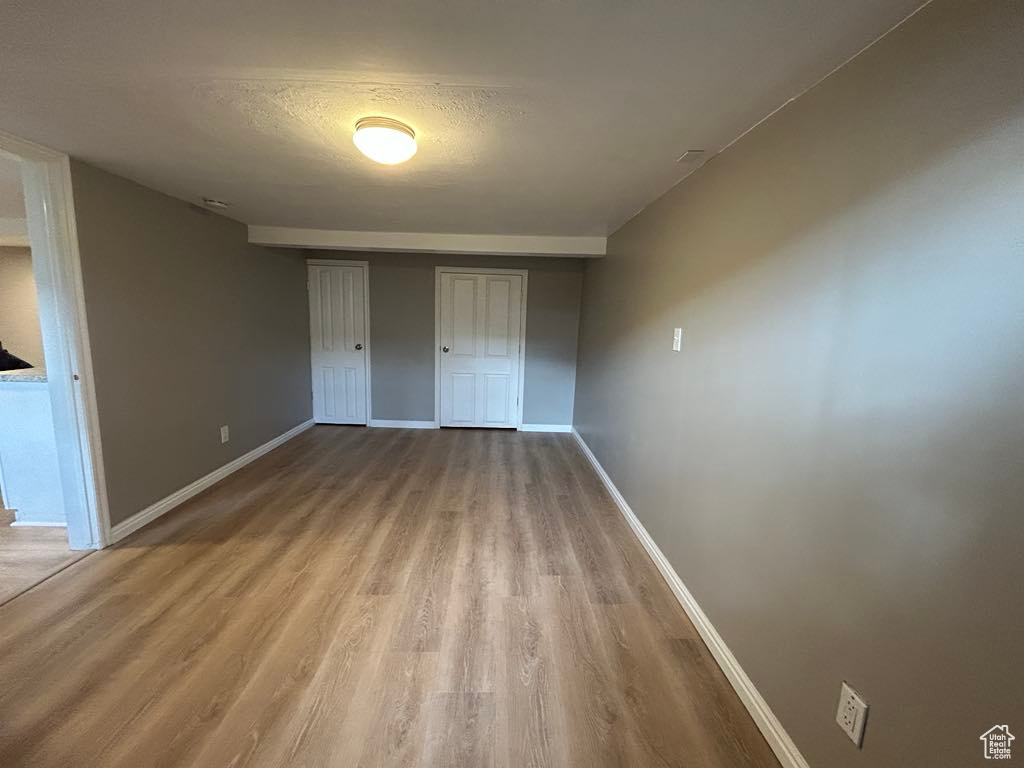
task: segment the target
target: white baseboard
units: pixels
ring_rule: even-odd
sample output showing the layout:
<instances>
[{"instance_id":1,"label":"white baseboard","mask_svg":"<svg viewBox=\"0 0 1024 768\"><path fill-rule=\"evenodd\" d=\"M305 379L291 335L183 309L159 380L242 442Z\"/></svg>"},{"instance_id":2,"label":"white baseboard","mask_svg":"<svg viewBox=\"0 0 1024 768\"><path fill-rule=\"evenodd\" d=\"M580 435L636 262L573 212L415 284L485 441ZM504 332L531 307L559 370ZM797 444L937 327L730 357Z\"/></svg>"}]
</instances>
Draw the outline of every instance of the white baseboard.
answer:
<instances>
[{"instance_id":1,"label":"white baseboard","mask_svg":"<svg viewBox=\"0 0 1024 768\"><path fill-rule=\"evenodd\" d=\"M646 530L577 430L573 428L572 433L633 531L644 547L713 655L778 759L784 768L809 768L808 764L784 728L763 698L663 553Z\"/></svg>"},{"instance_id":2,"label":"white baseboard","mask_svg":"<svg viewBox=\"0 0 1024 768\"><path fill-rule=\"evenodd\" d=\"M314 420L304 422L188 485L153 504L111 528L110 535L110 544L115 543L201 492L301 433L314 426Z\"/></svg>"},{"instance_id":3,"label":"white baseboard","mask_svg":"<svg viewBox=\"0 0 1024 768\"><path fill-rule=\"evenodd\" d=\"M11 523L10 522L10 527L60 527L67 528L67 522L45 521L23 521L17 520Z\"/></svg>"},{"instance_id":4,"label":"white baseboard","mask_svg":"<svg viewBox=\"0 0 1024 768\"><path fill-rule=\"evenodd\" d=\"M370 419L369 427L380 428L394 428L417 429L438 429L438 424L434 421L396 420L392 420Z\"/></svg>"},{"instance_id":5,"label":"white baseboard","mask_svg":"<svg viewBox=\"0 0 1024 768\"><path fill-rule=\"evenodd\" d=\"M548 424L523 424L519 427L519 431L528 432L566 433L570 433L574 430L571 425Z\"/></svg>"}]
</instances>

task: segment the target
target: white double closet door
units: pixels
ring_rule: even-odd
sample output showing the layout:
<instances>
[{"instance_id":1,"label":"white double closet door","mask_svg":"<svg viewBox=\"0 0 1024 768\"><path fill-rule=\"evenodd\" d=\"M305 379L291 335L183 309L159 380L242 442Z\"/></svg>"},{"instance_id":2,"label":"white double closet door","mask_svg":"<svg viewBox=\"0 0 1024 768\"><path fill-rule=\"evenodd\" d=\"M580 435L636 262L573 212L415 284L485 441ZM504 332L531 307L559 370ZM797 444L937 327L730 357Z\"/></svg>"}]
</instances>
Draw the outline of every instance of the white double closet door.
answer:
<instances>
[{"instance_id":1,"label":"white double closet door","mask_svg":"<svg viewBox=\"0 0 1024 768\"><path fill-rule=\"evenodd\" d=\"M520 421L522 367L522 341L524 274L439 271L438 357L439 365L439 420L441 426L518 428Z\"/></svg>"},{"instance_id":2,"label":"white double closet door","mask_svg":"<svg viewBox=\"0 0 1024 768\"><path fill-rule=\"evenodd\" d=\"M314 419L317 423L340 424L367 424L367 282L366 266L310 262L309 267L309 291L313 404Z\"/></svg>"}]
</instances>

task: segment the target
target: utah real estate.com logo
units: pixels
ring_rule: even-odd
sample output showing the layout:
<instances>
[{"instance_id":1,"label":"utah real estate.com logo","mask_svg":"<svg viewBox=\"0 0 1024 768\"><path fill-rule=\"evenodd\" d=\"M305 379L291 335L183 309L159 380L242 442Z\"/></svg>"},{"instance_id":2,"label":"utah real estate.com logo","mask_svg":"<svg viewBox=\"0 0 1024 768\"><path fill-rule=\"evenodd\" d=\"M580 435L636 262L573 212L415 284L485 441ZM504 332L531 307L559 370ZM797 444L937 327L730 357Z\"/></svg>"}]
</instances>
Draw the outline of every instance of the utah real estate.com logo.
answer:
<instances>
[{"instance_id":1,"label":"utah real estate.com logo","mask_svg":"<svg viewBox=\"0 0 1024 768\"><path fill-rule=\"evenodd\" d=\"M985 759L1010 759L1011 755L1011 746L1010 742L1016 738L1009 732L1007 724L1000 726L994 726L979 738L984 742L984 755Z\"/></svg>"}]
</instances>

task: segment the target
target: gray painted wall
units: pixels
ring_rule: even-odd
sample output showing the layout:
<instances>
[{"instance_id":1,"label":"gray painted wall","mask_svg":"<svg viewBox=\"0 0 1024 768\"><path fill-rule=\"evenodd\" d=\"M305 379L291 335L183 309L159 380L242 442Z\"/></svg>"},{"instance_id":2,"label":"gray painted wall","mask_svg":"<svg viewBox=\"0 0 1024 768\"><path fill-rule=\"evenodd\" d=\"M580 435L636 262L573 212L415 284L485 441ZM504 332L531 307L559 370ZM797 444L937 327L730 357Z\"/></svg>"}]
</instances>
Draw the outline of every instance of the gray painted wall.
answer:
<instances>
[{"instance_id":1,"label":"gray painted wall","mask_svg":"<svg viewBox=\"0 0 1024 768\"><path fill-rule=\"evenodd\" d=\"M237 221L195 210L190 205L79 162L72 162L72 176L103 453L112 523L118 522L311 417L308 311L305 263L300 253L248 246L246 228ZM219 426L230 425L231 442L219 443Z\"/></svg>"},{"instance_id":2,"label":"gray painted wall","mask_svg":"<svg viewBox=\"0 0 1024 768\"><path fill-rule=\"evenodd\" d=\"M890 36L746 137L613 235L605 259L586 264L575 424L813 767L954 768L983 764L979 735L999 722L1024 739L1024 614L1024 195L1024 3L1004 0L937 0ZM858 752L833 722L840 682L846 678L872 705L864 749ZM673 326L685 328L684 352L670 352Z\"/></svg>"},{"instance_id":3,"label":"gray painted wall","mask_svg":"<svg viewBox=\"0 0 1024 768\"><path fill-rule=\"evenodd\" d=\"M42 348L42 341L35 282L32 269L31 251L27 248L0 247L0 341L8 351L38 367L45 367Z\"/></svg>"},{"instance_id":4,"label":"gray painted wall","mask_svg":"<svg viewBox=\"0 0 1024 768\"><path fill-rule=\"evenodd\" d=\"M385 420L434 420L434 330L435 266L454 266L529 269L524 394L524 422L534 424L570 424L572 419L582 270L582 260L422 254L343 253L335 251L308 251L308 258L369 260L370 264L370 309L373 418Z\"/></svg>"}]
</instances>

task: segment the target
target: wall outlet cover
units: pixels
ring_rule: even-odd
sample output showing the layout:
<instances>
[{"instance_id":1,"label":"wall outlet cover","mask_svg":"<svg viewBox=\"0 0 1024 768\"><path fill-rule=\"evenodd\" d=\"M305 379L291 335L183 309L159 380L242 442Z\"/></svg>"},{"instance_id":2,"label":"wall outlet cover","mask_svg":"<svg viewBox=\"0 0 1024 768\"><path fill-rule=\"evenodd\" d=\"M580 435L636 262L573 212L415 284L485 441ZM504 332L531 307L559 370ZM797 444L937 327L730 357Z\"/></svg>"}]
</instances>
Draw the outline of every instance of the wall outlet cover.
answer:
<instances>
[{"instance_id":1,"label":"wall outlet cover","mask_svg":"<svg viewBox=\"0 0 1024 768\"><path fill-rule=\"evenodd\" d=\"M839 726L858 747L862 745L869 704L845 681L842 684L836 717L836 721Z\"/></svg>"},{"instance_id":2,"label":"wall outlet cover","mask_svg":"<svg viewBox=\"0 0 1024 768\"><path fill-rule=\"evenodd\" d=\"M229 427L225 425L220 427L220 435L221 443L223 444L228 442L230 438L229 431Z\"/></svg>"}]
</instances>

